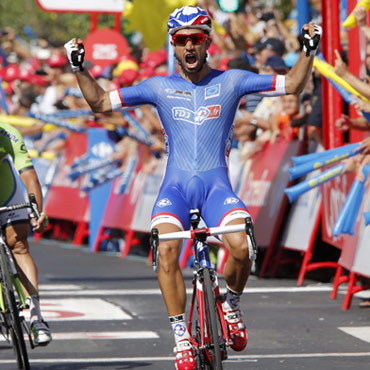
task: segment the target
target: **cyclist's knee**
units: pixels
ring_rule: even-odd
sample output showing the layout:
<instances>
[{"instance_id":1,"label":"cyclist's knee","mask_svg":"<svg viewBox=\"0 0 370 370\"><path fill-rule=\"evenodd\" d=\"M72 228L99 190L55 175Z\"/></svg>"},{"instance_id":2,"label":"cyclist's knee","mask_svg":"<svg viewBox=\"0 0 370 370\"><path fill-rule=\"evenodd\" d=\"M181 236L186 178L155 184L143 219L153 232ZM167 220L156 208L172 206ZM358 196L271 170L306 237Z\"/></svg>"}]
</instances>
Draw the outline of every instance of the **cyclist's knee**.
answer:
<instances>
[{"instance_id":1,"label":"cyclist's knee","mask_svg":"<svg viewBox=\"0 0 370 370\"><path fill-rule=\"evenodd\" d=\"M224 240L225 246L228 248L229 252L234 259L241 262L245 262L249 257L249 247L245 233L235 233L232 237L228 237L230 238Z\"/></svg>"},{"instance_id":2,"label":"cyclist's knee","mask_svg":"<svg viewBox=\"0 0 370 370\"><path fill-rule=\"evenodd\" d=\"M29 234L29 228L27 224L16 224L18 225L11 226L6 229L6 239L7 243L12 250L16 254L24 254L28 253L29 247L27 238Z\"/></svg>"},{"instance_id":3,"label":"cyclist's knee","mask_svg":"<svg viewBox=\"0 0 370 370\"><path fill-rule=\"evenodd\" d=\"M177 267L178 265L179 251L179 247L178 242L171 241L173 242L166 242L160 243L159 248L159 256L161 269L168 271Z\"/></svg>"}]
</instances>

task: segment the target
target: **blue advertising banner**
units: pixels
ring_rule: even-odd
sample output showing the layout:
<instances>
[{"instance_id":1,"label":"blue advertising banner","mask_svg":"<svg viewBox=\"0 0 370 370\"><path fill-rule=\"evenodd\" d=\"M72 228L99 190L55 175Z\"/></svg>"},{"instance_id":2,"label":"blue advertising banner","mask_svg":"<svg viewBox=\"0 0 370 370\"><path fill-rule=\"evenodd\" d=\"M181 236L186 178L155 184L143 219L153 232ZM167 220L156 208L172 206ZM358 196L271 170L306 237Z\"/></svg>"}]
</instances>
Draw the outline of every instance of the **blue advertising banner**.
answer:
<instances>
[{"instance_id":1,"label":"blue advertising banner","mask_svg":"<svg viewBox=\"0 0 370 370\"><path fill-rule=\"evenodd\" d=\"M90 232L89 237L89 250L93 252L93 247L98 234L99 227L101 223L105 209L111 190L113 181L110 181L92 189L89 191L90 211L90 215L89 228ZM88 151L90 160L101 160L110 158L114 151L114 142L110 140L106 130L102 128L92 128L88 130Z\"/></svg>"}]
</instances>

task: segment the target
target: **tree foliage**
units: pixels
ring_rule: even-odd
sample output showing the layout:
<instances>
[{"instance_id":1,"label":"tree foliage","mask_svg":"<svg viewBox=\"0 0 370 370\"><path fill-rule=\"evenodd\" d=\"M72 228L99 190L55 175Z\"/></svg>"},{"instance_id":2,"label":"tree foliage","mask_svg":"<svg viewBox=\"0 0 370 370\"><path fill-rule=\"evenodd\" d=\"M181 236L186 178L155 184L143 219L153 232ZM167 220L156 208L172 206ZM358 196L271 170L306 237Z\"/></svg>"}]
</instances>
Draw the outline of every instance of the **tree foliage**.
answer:
<instances>
[{"instance_id":1,"label":"tree foliage","mask_svg":"<svg viewBox=\"0 0 370 370\"><path fill-rule=\"evenodd\" d=\"M47 39L51 44L60 45L73 37L79 37L83 39L89 34L91 25L90 20L90 14L65 13L45 12L40 9L35 0L0 0L0 31L6 27L10 27L14 29L17 35L27 39L29 37L25 31L25 27L28 26L36 37ZM98 18L98 28L114 28L114 15L101 14ZM274 4L279 8L286 17L292 8L291 0L275 0Z\"/></svg>"},{"instance_id":2,"label":"tree foliage","mask_svg":"<svg viewBox=\"0 0 370 370\"><path fill-rule=\"evenodd\" d=\"M73 37L77 37L84 38L90 31L90 14L63 13L45 12L39 8L35 0L0 0L0 31L6 27L10 27L14 29L17 35L28 38L25 28L26 26L30 27L32 31L37 38L44 38L53 44L61 44ZM99 28L114 27L114 15L99 15Z\"/></svg>"}]
</instances>

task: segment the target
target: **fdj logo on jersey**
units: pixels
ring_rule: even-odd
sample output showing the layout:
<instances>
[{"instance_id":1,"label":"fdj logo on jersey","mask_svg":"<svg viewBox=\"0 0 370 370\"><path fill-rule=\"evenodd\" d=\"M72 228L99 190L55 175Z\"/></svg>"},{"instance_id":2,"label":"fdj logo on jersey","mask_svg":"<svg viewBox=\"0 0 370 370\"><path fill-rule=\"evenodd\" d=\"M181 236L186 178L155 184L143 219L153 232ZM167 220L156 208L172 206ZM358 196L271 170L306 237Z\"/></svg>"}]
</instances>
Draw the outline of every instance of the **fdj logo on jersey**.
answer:
<instances>
[{"instance_id":1,"label":"fdj logo on jersey","mask_svg":"<svg viewBox=\"0 0 370 370\"><path fill-rule=\"evenodd\" d=\"M174 120L181 120L197 125L202 125L205 120L217 118L220 116L221 109L221 105L215 105L213 106L201 107L195 112L185 108L181 107L176 107L172 108L172 112Z\"/></svg>"}]
</instances>

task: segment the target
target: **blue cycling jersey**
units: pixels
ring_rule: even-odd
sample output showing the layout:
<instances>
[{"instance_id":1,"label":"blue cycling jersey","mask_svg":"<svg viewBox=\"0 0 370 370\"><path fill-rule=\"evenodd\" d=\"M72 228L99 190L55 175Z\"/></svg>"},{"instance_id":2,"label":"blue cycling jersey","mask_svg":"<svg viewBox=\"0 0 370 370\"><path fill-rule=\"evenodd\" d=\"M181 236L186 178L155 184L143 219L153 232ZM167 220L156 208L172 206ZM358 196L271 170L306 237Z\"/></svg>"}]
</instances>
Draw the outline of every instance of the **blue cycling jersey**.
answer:
<instances>
[{"instance_id":1,"label":"blue cycling jersey","mask_svg":"<svg viewBox=\"0 0 370 370\"><path fill-rule=\"evenodd\" d=\"M234 69L226 71L213 70L198 83L192 83L184 79L178 74L168 77L154 77L146 80L135 86L124 88L111 93L112 110L126 109L150 103L156 107L164 132L168 155L167 171L153 213L153 217L161 213L172 216L179 220L181 227L188 227L188 208L203 208L210 198L216 210L216 202L229 206L214 217L210 214L209 221L213 224L219 224L224 215L233 208L247 209L233 192L227 177L227 158L232 142L235 115L242 97L251 93L265 93L271 95L285 95L284 76L268 75L260 75L247 71ZM225 193L217 192L220 198L210 197L220 185ZM200 210L207 224L204 210Z\"/></svg>"}]
</instances>

